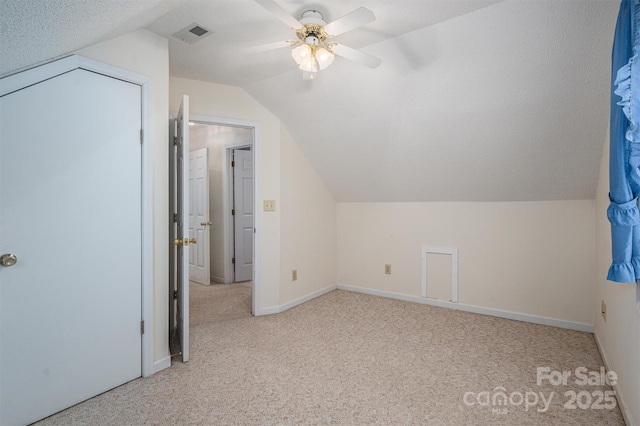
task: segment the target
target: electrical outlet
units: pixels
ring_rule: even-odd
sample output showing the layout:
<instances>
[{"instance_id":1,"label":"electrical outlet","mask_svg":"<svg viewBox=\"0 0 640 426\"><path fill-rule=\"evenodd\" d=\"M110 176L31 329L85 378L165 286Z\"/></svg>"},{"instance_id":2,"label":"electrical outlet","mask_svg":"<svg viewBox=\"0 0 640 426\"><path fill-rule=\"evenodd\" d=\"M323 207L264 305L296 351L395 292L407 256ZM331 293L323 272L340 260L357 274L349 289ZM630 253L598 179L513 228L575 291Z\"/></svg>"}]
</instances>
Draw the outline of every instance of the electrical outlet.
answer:
<instances>
[{"instance_id":1,"label":"electrical outlet","mask_svg":"<svg viewBox=\"0 0 640 426\"><path fill-rule=\"evenodd\" d=\"M292 281L296 281L297 279L297 269L293 269L295 270L292 270L291 277L292 277Z\"/></svg>"},{"instance_id":2,"label":"electrical outlet","mask_svg":"<svg viewBox=\"0 0 640 426\"><path fill-rule=\"evenodd\" d=\"M390 275L391 273L391 265L389 264L385 264L385 274L386 274Z\"/></svg>"},{"instance_id":3,"label":"electrical outlet","mask_svg":"<svg viewBox=\"0 0 640 426\"><path fill-rule=\"evenodd\" d=\"M266 212L274 212L276 209L275 204L275 200L264 200L263 203L263 210Z\"/></svg>"},{"instance_id":4,"label":"electrical outlet","mask_svg":"<svg viewBox=\"0 0 640 426\"><path fill-rule=\"evenodd\" d=\"M606 305L604 301L602 299L601 304L601 313L604 320L606 323Z\"/></svg>"}]
</instances>

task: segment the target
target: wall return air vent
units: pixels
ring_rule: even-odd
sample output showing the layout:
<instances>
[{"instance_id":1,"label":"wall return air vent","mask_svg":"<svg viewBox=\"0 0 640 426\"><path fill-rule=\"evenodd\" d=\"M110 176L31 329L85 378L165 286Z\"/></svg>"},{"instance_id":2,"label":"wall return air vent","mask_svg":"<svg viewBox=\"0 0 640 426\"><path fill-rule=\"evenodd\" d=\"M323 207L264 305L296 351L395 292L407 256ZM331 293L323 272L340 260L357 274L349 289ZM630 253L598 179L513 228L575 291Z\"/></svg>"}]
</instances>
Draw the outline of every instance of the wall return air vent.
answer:
<instances>
[{"instance_id":1,"label":"wall return air vent","mask_svg":"<svg viewBox=\"0 0 640 426\"><path fill-rule=\"evenodd\" d=\"M209 30L203 26L197 23L193 23L172 35L173 37L178 39L188 44L193 44L202 39L208 36L214 32Z\"/></svg>"}]
</instances>

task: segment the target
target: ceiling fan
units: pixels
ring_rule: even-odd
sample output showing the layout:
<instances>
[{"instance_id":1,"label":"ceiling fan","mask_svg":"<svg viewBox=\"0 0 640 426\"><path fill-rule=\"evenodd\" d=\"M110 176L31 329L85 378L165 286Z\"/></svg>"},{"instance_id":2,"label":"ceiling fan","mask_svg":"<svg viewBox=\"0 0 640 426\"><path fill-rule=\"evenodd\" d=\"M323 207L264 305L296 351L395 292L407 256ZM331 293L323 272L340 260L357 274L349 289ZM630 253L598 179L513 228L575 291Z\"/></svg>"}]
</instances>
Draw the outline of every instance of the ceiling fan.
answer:
<instances>
[{"instance_id":1,"label":"ceiling fan","mask_svg":"<svg viewBox=\"0 0 640 426\"><path fill-rule=\"evenodd\" d=\"M294 18L278 4L273 0L254 0L295 31L298 39L272 43L246 50L252 53L287 47L293 47L291 53L293 58L303 72L303 79L312 80L318 71L327 68L334 61L334 54L372 68L378 67L382 59L344 45L330 41L331 38L338 35L372 22L376 19L372 11L362 7L330 23L325 22L321 13L315 10L308 10L303 13L300 21Z\"/></svg>"}]
</instances>

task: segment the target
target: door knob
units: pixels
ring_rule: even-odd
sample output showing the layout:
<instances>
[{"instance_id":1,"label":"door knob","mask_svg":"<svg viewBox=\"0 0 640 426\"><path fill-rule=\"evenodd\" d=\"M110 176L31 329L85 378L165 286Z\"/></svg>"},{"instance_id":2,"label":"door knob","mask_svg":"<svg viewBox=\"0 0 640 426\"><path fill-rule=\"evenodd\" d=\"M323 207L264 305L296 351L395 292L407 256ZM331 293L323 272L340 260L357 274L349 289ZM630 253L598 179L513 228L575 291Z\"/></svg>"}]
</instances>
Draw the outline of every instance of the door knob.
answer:
<instances>
[{"instance_id":1,"label":"door knob","mask_svg":"<svg viewBox=\"0 0 640 426\"><path fill-rule=\"evenodd\" d=\"M197 243L197 239L195 238L185 238L183 239L175 239L174 241L174 245L181 246L187 246L190 244L195 244Z\"/></svg>"},{"instance_id":2,"label":"door knob","mask_svg":"<svg viewBox=\"0 0 640 426\"><path fill-rule=\"evenodd\" d=\"M13 254L3 254L0 258L0 265L5 267L9 267L15 265L17 262L17 257Z\"/></svg>"},{"instance_id":3,"label":"door knob","mask_svg":"<svg viewBox=\"0 0 640 426\"><path fill-rule=\"evenodd\" d=\"M212 222L208 221L210 222L202 222L200 225L204 227L212 225Z\"/></svg>"}]
</instances>

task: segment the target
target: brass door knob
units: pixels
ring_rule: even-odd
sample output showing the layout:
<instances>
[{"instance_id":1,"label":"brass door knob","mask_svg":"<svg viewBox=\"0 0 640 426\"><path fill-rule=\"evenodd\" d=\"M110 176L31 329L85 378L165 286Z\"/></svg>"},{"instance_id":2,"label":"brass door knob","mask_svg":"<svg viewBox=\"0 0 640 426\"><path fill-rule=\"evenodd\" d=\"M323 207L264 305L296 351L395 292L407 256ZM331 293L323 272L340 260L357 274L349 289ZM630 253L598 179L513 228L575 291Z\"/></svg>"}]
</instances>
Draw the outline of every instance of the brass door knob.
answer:
<instances>
[{"instance_id":1,"label":"brass door knob","mask_svg":"<svg viewBox=\"0 0 640 426\"><path fill-rule=\"evenodd\" d=\"M204 227L212 225L212 222L208 221L210 222L202 222L200 225Z\"/></svg>"},{"instance_id":2,"label":"brass door knob","mask_svg":"<svg viewBox=\"0 0 640 426\"><path fill-rule=\"evenodd\" d=\"M178 246L187 246L190 244L195 244L197 243L197 239L195 238L185 238L183 239L176 239L174 240L174 244Z\"/></svg>"}]
</instances>

